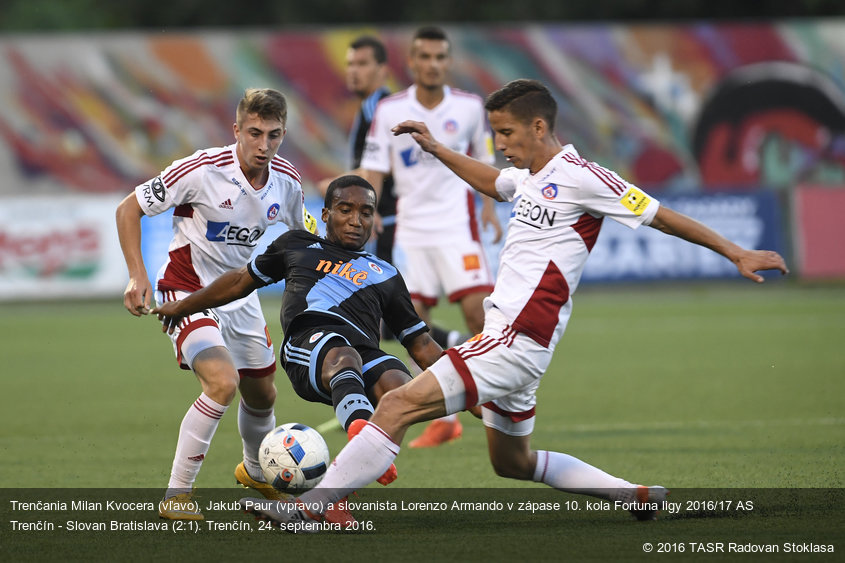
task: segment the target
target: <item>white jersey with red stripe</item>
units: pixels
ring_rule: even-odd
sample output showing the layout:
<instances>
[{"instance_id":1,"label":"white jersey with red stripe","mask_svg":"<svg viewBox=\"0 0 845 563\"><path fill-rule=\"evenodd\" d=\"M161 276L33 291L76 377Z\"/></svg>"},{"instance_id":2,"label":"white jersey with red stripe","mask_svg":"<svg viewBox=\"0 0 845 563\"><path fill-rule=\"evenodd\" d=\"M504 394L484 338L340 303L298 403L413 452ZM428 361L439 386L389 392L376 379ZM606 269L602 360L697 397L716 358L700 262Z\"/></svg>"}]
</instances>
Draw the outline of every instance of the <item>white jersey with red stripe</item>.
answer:
<instances>
[{"instance_id":1,"label":"white jersey with red stripe","mask_svg":"<svg viewBox=\"0 0 845 563\"><path fill-rule=\"evenodd\" d=\"M250 259L258 240L269 226L281 222L293 229L306 229L307 216L300 175L292 164L279 156L272 157L268 182L260 189L254 189L244 175L239 164L235 144L229 146L201 150L186 158L176 161L164 170L161 175L135 188L136 198L145 214L152 217L174 207L173 232L168 259L158 274L157 290L195 291L208 284L228 270L244 266Z\"/></svg>"},{"instance_id":2,"label":"white jersey with red stripe","mask_svg":"<svg viewBox=\"0 0 845 563\"><path fill-rule=\"evenodd\" d=\"M410 135L394 136L390 129L404 120L422 121L441 143L455 150L490 164L494 162L491 137L482 101L479 96L444 86L444 98L434 109L426 109L416 98L416 85L383 99L378 104L369 132L361 165L364 169L393 174L394 188L398 200L396 218L396 243L404 247L434 246L448 244L456 238L479 240L475 218L474 193L468 185L434 157L422 151Z\"/></svg>"},{"instance_id":3,"label":"white jersey with red stripe","mask_svg":"<svg viewBox=\"0 0 845 563\"><path fill-rule=\"evenodd\" d=\"M572 145L567 145L536 174L532 174L526 169L508 168L501 171L496 181L497 192L506 200L514 202L505 243L501 252L498 274L494 291L485 301L485 310L495 307L503 313L514 329L528 336L541 345L553 350L565 329L571 307L565 306L576 289L588 256L596 241L604 217L609 217L631 228L651 224L660 203L606 168L582 158Z\"/></svg>"}]
</instances>

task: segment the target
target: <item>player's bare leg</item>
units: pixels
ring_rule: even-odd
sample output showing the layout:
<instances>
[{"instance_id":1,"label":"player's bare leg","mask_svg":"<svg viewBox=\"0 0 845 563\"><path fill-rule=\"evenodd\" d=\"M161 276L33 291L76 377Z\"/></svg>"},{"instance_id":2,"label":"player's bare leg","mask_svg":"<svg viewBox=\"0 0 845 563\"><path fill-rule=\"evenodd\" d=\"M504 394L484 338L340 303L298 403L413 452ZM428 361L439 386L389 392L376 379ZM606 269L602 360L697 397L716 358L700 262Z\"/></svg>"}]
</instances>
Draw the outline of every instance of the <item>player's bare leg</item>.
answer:
<instances>
[{"instance_id":1,"label":"player's bare leg","mask_svg":"<svg viewBox=\"0 0 845 563\"><path fill-rule=\"evenodd\" d=\"M660 486L648 487L633 484L613 476L570 455L558 452L531 450L530 445L530 435L520 436L511 436L488 426L486 428L490 461L497 475L508 478L541 482L562 491L593 496L613 501L623 502L638 520L654 520L669 491Z\"/></svg>"}]
</instances>

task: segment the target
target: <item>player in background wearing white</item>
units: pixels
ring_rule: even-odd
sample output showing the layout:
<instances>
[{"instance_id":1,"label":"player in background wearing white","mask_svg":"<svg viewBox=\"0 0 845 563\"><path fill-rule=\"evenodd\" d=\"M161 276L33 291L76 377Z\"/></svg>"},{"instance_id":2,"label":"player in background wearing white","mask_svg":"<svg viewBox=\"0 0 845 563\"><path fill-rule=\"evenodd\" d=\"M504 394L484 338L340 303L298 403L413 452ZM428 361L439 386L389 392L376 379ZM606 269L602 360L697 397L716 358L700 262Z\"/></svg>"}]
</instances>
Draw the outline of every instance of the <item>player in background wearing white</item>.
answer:
<instances>
[{"instance_id":1,"label":"player in background wearing white","mask_svg":"<svg viewBox=\"0 0 845 563\"><path fill-rule=\"evenodd\" d=\"M360 100L360 108L356 114L349 138L351 169L347 174L361 174L360 165L364 150L367 135L374 117L375 110L379 101L391 94L385 83L387 79L387 51L383 43L374 36L365 35L352 40L345 53L346 67L345 77L347 89ZM383 179L383 183L377 209L379 224L376 228L375 254L380 258L392 263L396 220L396 197L394 193L392 176L386 175ZM444 349L448 348L464 341L467 337L458 330L447 330L428 321L428 325L433 339ZM340 427L334 417L317 427L318 431L323 432ZM317 183L318 190L325 197L329 185L334 178L327 178ZM396 338L383 322L382 341L393 340Z\"/></svg>"},{"instance_id":2,"label":"player in background wearing white","mask_svg":"<svg viewBox=\"0 0 845 563\"><path fill-rule=\"evenodd\" d=\"M451 148L490 164L494 162L489 129L480 96L448 87L446 81L451 62L451 46L446 34L438 27L422 27L413 35L408 64L415 83L407 89L382 100L376 109L361 163L361 173L380 193L384 177L392 172L397 197L396 242L403 249L406 259L404 274L419 316L430 325L430 309L435 306L441 293L446 293L450 302L459 302L468 329L473 334L480 332L484 323L483 300L492 291L493 279L480 240L473 193L469 186L438 161L420 150L410 137L394 137L391 127L409 118L423 122ZM460 437L463 427L455 414L432 423L410 447L431 447ZM494 227L497 242L502 232L491 199L483 195L482 225Z\"/></svg>"},{"instance_id":3,"label":"player in background wearing white","mask_svg":"<svg viewBox=\"0 0 845 563\"><path fill-rule=\"evenodd\" d=\"M414 380L383 396L370 421L337 456L318 487L302 495L298 501L271 505L255 499L242 499L241 507L275 523L320 521L321 515L303 508L331 502L374 481L395 458L409 425L481 404L491 462L498 476L544 483L559 490L634 503L632 512L639 520L653 519L668 490L662 487L642 487L613 476L568 454L531 449L537 387L570 317L573 295L603 219L608 217L632 228L647 225L717 252L732 261L743 276L759 283L764 279L754 272L773 269L789 273L782 257L775 252L743 249L704 225L666 207L608 169L583 159L572 145L562 146L553 131L557 105L547 88L535 80L515 80L489 96L485 104L494 133L495 145L514 167L499 170L439 143L422 122L408 121L394 127L394 134L406 134L483 194L515 202L494 291L485 302L485 329L478 337L451 350Z\"/></svg>"},{"instance_id":4,"label":"player in background wearing white","mask_svg":"<svg viewBox=\"0 0 845 563\"><path fill-rule=\"evenodd\" d=\"M156 215L174 207L173 232L168 258L157 275L155 297L158 304L181 298L205 286L226 271L247 264L260 237L270 225L282 222L292 229L306 229L316 232L316 222L305 210L300 176L292 164L275 154L286 135L287 104L281 92L269 89L248 89L238 104L233 130L236 143L229 146L201 150L168 166L159 176L139 186L119 204L116 214L118 234L130 277L124 296L124 305L133 316L148 315L153 292L143 260L141 248L141 217ZM199 520L204 516L190 501L194 482L219 422L239 390L238 426L243 442L244 460L234 470L237 481L275 499L280 496L265 481L258 462L258 448L264 435L275 427L273 407L276 395L274 381L275 355L256 293L226 306L187 317L171 337L180 368L194 370L203 391L189 408L181 424L169 484L159 511L161 518Z\"/></svg>"}]
</instances>

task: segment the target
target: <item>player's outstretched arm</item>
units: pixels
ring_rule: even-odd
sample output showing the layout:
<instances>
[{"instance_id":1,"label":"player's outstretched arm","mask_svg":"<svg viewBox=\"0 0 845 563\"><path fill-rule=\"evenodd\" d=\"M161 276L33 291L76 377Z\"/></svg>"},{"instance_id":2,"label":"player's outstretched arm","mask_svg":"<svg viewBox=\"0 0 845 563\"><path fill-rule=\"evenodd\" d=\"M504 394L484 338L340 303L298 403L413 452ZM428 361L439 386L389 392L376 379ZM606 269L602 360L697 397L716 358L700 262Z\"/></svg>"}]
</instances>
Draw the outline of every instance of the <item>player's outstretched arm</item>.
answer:
<instances>
[{"instance_id":1,"label":"player's outstretched arm","mask_svg":"<svg viewBox=\"0 0 845 563\"><path fill-rule=\"evenodd\" d=\"M424 370L440 358L443 353L443 349L435 342L427 331L414 338L406 347L411 358Z\"/></svg>"},{"instance_id":2,"label":"player's outstretched arm","mask_svg":"<svg viewBox=\"0 0 845 563\"><path fill-rule=\"evenodd\" d=\"M172 334L183 318L197 312L223 305L248 295L260 286L249 272L246 266L239 269L226 272L209 285L193 293L184 299L165 303L153 309L151 313L157 315L163 326L162 331Z\"/></svg>"},{"instance_id":3,"label":"player's outstretched arm","mask_svg":"<svg viewBox=\"0 0 845 563\"><path fill-rule=\"evenodd\" d=\"M755 273L764 270L780 270L784 275L789 272L784 260L777 252L765 250L747 250L735 244L701 223L661 205L650 226L669 234L708 248L724 256L733 262L741 275L758 283L762 283L765 278Z\"/></svg>"},{"instance_id":4,"label":"player's outstretched arm","mask_svg":"<svg viewBox=\"0 0 845 563\"><path fill-rule=\"evenodd\" d=\"M124 292L124 306L133 316L140 316L148 314L153 290L144 265L141 248L141 227L140 222L144 214L136 199L135 194L131 193L118 205L115 216L119 240L129 274L129 281Z\"/></svg>"},{"instance_id":5,"label":"player's outstretched arm","mask_svg":"<svg viewBox=\"0 0 845 563\"><path fill-rule=\"evenodd\" d=\"M499 172L497 168L455 151L438 142L431 134L424 123L416 121L408 120L400 123L391 129L394 135L409 134L419 145L423 151L430 153L476 190L496 200L501 200L495 185Z\"/></svg>"}]
</instances>

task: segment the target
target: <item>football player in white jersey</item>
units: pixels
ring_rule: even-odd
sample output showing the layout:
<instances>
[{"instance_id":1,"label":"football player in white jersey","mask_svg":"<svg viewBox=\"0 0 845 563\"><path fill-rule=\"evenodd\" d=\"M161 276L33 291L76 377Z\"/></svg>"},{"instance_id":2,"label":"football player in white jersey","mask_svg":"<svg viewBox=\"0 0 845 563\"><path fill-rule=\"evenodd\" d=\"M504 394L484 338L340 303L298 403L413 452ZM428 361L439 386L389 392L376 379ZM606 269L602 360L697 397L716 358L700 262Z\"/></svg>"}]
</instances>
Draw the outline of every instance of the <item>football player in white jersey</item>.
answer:
<instances>
[{"instance_id":1,"label":"football player in white jersey","mask_svg":"<svg viewBox=\"0 0 845 563\"><path fill-rule=\"evenodd\" d=\"M366 425L338 455L318 487L300 497L299 502L272 506L255 499L241 501L242 507L274 522L318 522L322 516L304 508L320 502L331 502L375 480L393 462L409 425L481 404L491 463L499 476L540 482L564 491L586 494L625 503L639 520L654 519L668 491L661 486L643 487L615 477L568 454L532 449L530 442L535 416L536 391L570 315L573 295L604 216L634 228L644 224L715 251L733 262L741 275L760 283L764 279L756 271L773 269L789 273L782 257L773 251L743 249L704 225L670 209L605 168L581 158L571 145L561 146L553 131L557 105L546 87L535 80L515 80L489 96L485 104L494 133L496 146L513 166L501 171L437 142L423 122L405 121L393 129L396 134L408 133L426 152L441 161L476 189L492 197L515 202L493 294L485 302L486 319L482 334L452 349L412 381L385 395Z\"/></svg>"},{"instance_id":2,"label":"football player in white jersey","mask_svg":"<svg viewBox=\"0 0 845 563\"><path fill-rule=\"evenodd\" d=\"M409 88L382 100L376 109L361 162L361 174L381 193L383 178L392 173L395 193L398 199L396 217L396 244L403 249L406 261L404 275L416 309L421 318L431 325L430 309L435 306L441 293L445 293L450 302L459 302L468 329L472 335L481 331L484 317L482 301L493 289L493 280L480 239L475 210L475 196L469 186L442 164L425 152L409 136L395 137L390 130L398 123L410 118L426 123L429 129L436 132L450 148L491 164L494 162L488 125L480 96L448 87L446 81L451 61L451 47L446 34L437 27L424 27L417 30L412 40L408 64L415 83ZM430 447L460 437L462 429L455 415L429 426L417 440L411 442L411 447ZM494 227L497 242L502 231L491 198L483 196L482 223Z\"/></svg>"},{"instance_id":3,"label":"football player in white jersey","mask_svg":"<svg viewBox=\"0 0 845 563\"><path fill-rule=\"evenodd\" d=\"M168 166L159 176L139 186L119 204L116 214L117 228L130 279L124 294L124 305L133 316L148 315L153 292L143 260L141 248L141 219L174 208L173 231L168 258L157 275L155 298L159 304L181 298L207 285L227 270L245 265L250 259L258 240L269 226L281 222L293 229L306 229L316 232L316 222L305 210L300 175L288 161L276 155L286 133L287 104L283 94L273 89L248 89L239 103L233 128L236 142L229 146L201 150ZM238 427L243 440L244 461L234 470L237 481L272 497L278 496L264 480L258 461L258 447L264 435L275 427L275 355L256 293L226 306L187 317L171 337L179 366L195 372L203 391L188 409L181 425L169 483L159 513L162 518L199 520L204 517L190 500L193 484L219 422L239 389Z\"/></svg>"}]
</instances>

